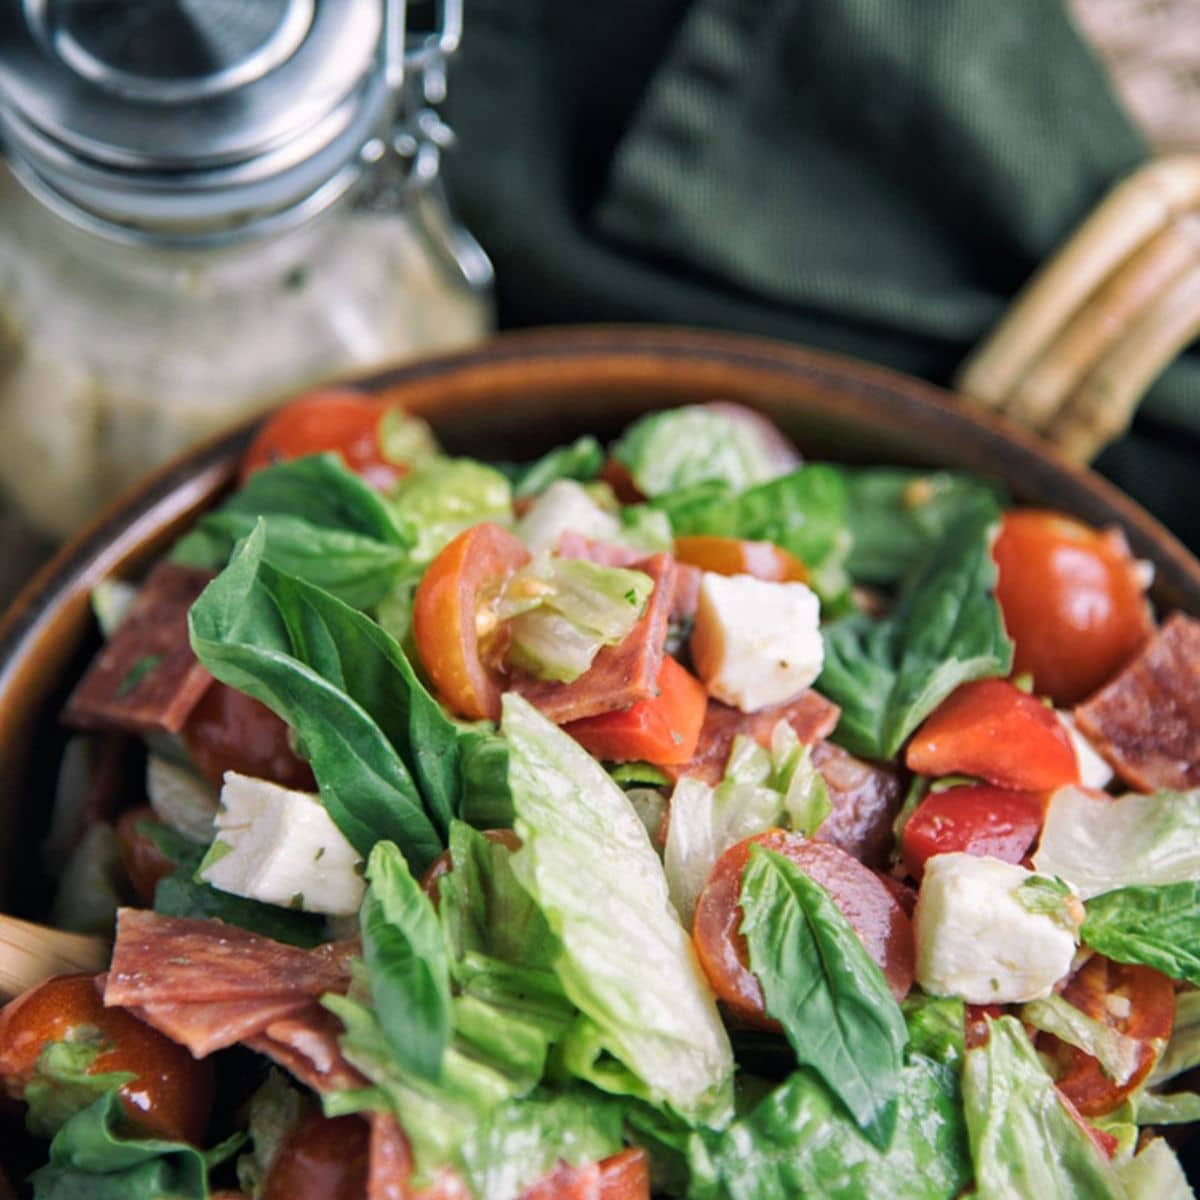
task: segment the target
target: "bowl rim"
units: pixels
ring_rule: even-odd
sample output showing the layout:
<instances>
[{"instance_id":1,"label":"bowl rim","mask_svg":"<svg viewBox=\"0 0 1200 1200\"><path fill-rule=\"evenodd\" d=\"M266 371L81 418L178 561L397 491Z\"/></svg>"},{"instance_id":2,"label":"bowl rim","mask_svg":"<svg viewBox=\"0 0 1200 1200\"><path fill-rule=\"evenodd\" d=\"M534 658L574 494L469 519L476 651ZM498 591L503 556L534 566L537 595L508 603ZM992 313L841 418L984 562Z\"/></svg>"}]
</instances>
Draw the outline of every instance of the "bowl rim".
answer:
<instances>
[{"instance_id":1,"label":"bowl rim","mask_svg":"<svg viewBox=\"0 0 1200 1200\"><path fill-rule=\"evenodd\" d=\"M498 333L482 344L463 350L340 377L318 386L383 392L398 400L429 395L453 377L466 387L483 386L507 369L536 367L568 377L601 363L633 373L669 370L672 364L706 362L761 376L785 388L798 382L835 392L857 391L869 405L884 401L895 407L895 424L935 420L945 432L990 441L1040 473L1070 482L1073 499L1113 514L1130 535L1136 552L1150 552L1176 606L1200 611L1200 561L1166 528L1129 496L1088 468L1067 461L1035 435L965 403L952 392L907 374L851 357L760 336L665 325L605 324L543 327ZM184 524L221 485L232 480L237 456L273 405L180 453L130 486L65 543L20 590L0 620L0 696L9 694L13 672L49 615L72 596L88 590L133 554L144 538L169 523Z\"/></svg>"}]
</instances>

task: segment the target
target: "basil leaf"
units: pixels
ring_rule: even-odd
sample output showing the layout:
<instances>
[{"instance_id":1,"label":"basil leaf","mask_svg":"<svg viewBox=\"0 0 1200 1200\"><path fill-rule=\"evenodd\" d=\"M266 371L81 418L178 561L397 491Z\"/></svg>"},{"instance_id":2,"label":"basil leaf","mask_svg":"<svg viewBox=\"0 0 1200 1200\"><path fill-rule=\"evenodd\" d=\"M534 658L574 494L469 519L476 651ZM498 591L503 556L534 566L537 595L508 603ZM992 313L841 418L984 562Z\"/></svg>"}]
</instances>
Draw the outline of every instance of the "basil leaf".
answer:
<instances>
[{"instance_id":1,"label":"basil leaf","mask_svg":"<svg viewBox=\"0 0 1200 1200\"><path fill-rule=\"evenodd\" d=\"M1127 1200L1127 1193L1101 1151L1067 1109L1017 1018L1007 1016L987 1021L989 1032L985 1045L967 1051L963 1079L965 1110L976 1174L976 1193L980 1200L1008 1200L1013 1197L1036 1197L1040 1200Z\"/></svg>"},{"instance_id":2,"label":"basil leaf","mask_svg":"<svg viewBox=\"0 0 1200 1200\"><path fill-rule=\"evenodd\" d=\"M823 464L812 464L739 493L722 483L706 483L657 496L652 503L667 512L676 536L706 534L772 542L798 557L809 570L812 585L826 602L842 598L849 582L843 567L852 542L846 522L847 489L840 470Z\"/></svg>"},{"instance_id":3,"label":"basil leaf","mask_svg":"<svg viewBox=\"0 0 1200 1200\"><path fill-rule=\"evenodd\" d=\"M604 463L604 452L599 442L592 436L585 435L568 445L557 447L533 462L505 469L513 484L513 496L518 499L534 496L546 490L551 484L560 479L567 479L583 482L590 481L599 475Z\"/></svg>"},{"instance_id":4,"label":"basil leaf","mask_svg":"<svg viewBox=\"0 0 1200 1200\"><path fill-rule=\"evenodd\" d=\"M396 1061L404 1068L425 1079L438 1080L450 1034L450 990L448 957L433 904L413 878L397 846L380 841L371 852L367 868L368 886L360 913L363 952L373 1003L381 1026Z\"/></svg>"},{"instance_id":5,"label":"basil leaf","mask_svg":"<svg viewBox=\"0 0 1200 1200\"><path fill-rule=\"evenodd\" d=\"M1007 674L1011 667L1012 650L995 597L996 569L990 551L999 511L993 506L968 513L953 526L920 571L907 584L893 613L879 622L858 614L835 623L824 631L825 662L815 688L843 708L833 739L858 756L891 759L924 718L962 682Z\"/></svg>"},{"instance_id":6,"label":"basil leaf","mask_svg":"<svg viewBox=\"0 0 1200 1200\"><path fill-rule=\"evenodd\" d=\"M397 842L415 869L422 871L439 851L460 796L458 730L420 684L398 645L377 624L320 590L264 564L265 529L260 522L226 568L204 591L188 615L193 652L215 677L264 703L293 727L310 762L326 807L351 844L365 857L377 840Z\"/></svg>"},{"instance_id":7,"label":"basil leaf","mask_svg":"<svg viewBox=\"0 0 1200 1200\"><path fill-rule=\"evenodd\" d=\"M851 1114L869 1141L881 1151L887 1148L896 1125L901 1068L908 1035L903 1016L878 965L870 958L858 935L823 889L787 858L760 846L754 846L742 880L741 903L744 915L741 930L747 941L751 968L762 986L767 1012L781 1023L800 1064L812 1067Z\"/></svg>"},{"instance_id":8,"label":"basil leaf","mask_svg":"<svg viewBox=\"0 0 1200 1200\"><path fill-rule=\"evenodd\" d=\"M911 1051L925 1056L937 1062L957 1068L961 1063L965 1050L965 1007L963 1001L957 998L927 996L918 992L911 992L900 1005L908 1030Z\"/></svg>"},{"instance_id":9,"label":"basil leaf","mask_svg":"<svg viewBox=\"0 0 1200 1200\"><path fill-rule=\"evenodd\" d=\"M827 1088L809 1071L800 1069L721 1135L694 1135L689 1146L692 1174L689 1196L694 1200L792 1200L796 1197L819 1197L823 1200L861 1200L865 1197L888 1197L892 1200L953 1200L971 1179L971 1168L956 1071L917 1055L900 1073L897 1128L888 1149L883 1153L862 1135Z\"/></svg>"},{"instance_id":10,"label":"basil leaf","mask_svg":"<svg viewBox=\"0 0 1200 1200\"><path fill-rule=\"evenodd\" d=\"M854 540L846 566L853 580L876 585L893 584L909 574L945 536L953 524L971 507L992 509L1002 497L997 487L979 478L950 472L884 468L849 469L845 473L848 489L847 522Z\"/></svg>"},{"instance_id":11,"label":"basil leaf","mask_svg":"<svg viewBox=\"0 0 1200 1200\"><path fill-rule=\"evenodd\" d=\"M207 1178L209 1168L229 1158L246 1140L239 1133L205 1153L188 1144L153 1138L131 1138L122 1133L126 1123L123 1103L115 1089L69 1119L56 1134L49 1147L49 1163L31 1175L35 1200L147 1200L206 1200L209 1194Z\"/></svg>"},{"instance_id":12,"label":"basil leaf","mask_svg":"<svg viewBox=\"0 0 1200 1200\"><path fill-rule=\"evenodd\" d=\"M1200 987L1200 882L1183 882L1159 886L1131 887L1108 892L1087 901L1081 937L1085 944L1115 961L1149 966L1174 979L1188 981Z\"/></svg>"},{"instance_id":13,"label":"basil leaf","mask_svg":"<svg viewBox=\"0 0 1200 1200\"><path fill-rule=\"evenodd\" d=\"M215 918L276 940L305 948L312 948L325 940L325 921L320 915L297 911L233 895L193 878L193 868L185 868L160 880L155 888L154 911L169 916L196 918Z\"/></svg>"}]
</instances>

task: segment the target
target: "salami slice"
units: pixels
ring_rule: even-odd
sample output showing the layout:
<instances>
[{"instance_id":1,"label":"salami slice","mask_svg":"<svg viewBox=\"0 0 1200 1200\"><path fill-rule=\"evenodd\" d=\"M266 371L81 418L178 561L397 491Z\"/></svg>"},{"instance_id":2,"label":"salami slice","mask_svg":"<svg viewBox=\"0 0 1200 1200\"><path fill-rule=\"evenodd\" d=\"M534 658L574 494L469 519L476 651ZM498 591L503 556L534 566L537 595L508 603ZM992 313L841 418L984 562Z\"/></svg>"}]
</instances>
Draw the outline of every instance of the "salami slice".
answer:
<instances>
[{"instance_id":1,"label":"salami slice","mask_svg":"<svg viewBox=\"0 0 1200 1200\"><path fill-rule=\"evenodd\" d=\"M116 940L104 995L106 1005L141 1008L164 1004L307 996L317 996L330 991L344 991L348 983L348 958L353 952L353 943L338 943L312 951L293 947L216 920L172 917L127 907L118 911Z\"/></svg>"},{"instance_id":2,"label":"salami slice","mask_svg":"<svg viewBox=\"0 0 1200 1200\"><path fill-rule=\"evenodd\" d=\"M190 1051L194 1057L200 1058L263 1033L272 1023L285 1018L304 1014L312 1002L308 996L282 996L219 1001L156 1004L130 1009L138 1017Z\"/></svg>"},{"instance_id":3,"label":"salami slice","mask_svg":"<svg viewBox=\"0 0 1200 1200\"><path fill-rule=\"evenodd\" d=\"M892 842L892 825L902 802L901 772L896 768L862 761L836 745L823 741L814 746L813 762L825 780L832 809L815 836L816 840L834 845L869 866L876 867L885 864Z\"/></svg>"},{"instance_id":4,"label":"salami slice","mask_svg":"<svg viewBox=\"0 0 1200 1200\"><path fill-rule=\"evenodd\" d=\"M560 724L624 708L653 696L664 652L668 623L674 598L675 564L669 555L659 554L638 562L637 568L650 576L655 584L644 613L628 636L618 645L605 647L598 653L589 670L570 683L539 680L525 674L513 674L512 687L554 722Z\"/></svg>"},{"instance_id":5,"label":"salami slice","mask_svg":"<svg viewBox=\"0 0 1200 1200\"><path fill-rule=\"evenodd\" d=\"M319 1093L367 1086L369 1081L346 1061L338 1044L342 1028L340 1021L313 999L302 1013L273 1022L260 1034L245 1041L247 1047L270 1058L304 1084Z\"/></svg>"},{"instance_id":6,"label":"salami slice","mask_svg":"<svg viewBox=\"0 0 1200 1200\"><path fill-rule=\"evenodd\" d=\"M821 741L834 729L841 709L814 691L809 690L787 703L748 714L714 700L709 701L696 753L688 764L661 768L674 779L686 776L696 777L711 785L718 784L723 776L734 739L740 735L751 737L763 745L767 745L778 722L784 719L791 725L800 741L809 744Z\"/></svg>"},{"instance_id":7,"label":"salami slice","mask_svg":"<svg viewBox=\"0 0 1200 1200\"><path fill-rule=\"evenodd\" d=\"M1177 613L1166 621L1142 650L1113 680L1073 712L1078 726L1126 784L1147 793L1158 789L1186 789L1200 786L1200 620Z\"/></svg>"},{"instance_id":8,"label":"salami slice","mask_svg":"<svg viewBox=\"0 0 1200 1200\"><path fill-rule=\"evenodd\" d=\"M408 1141L395 1117L390 1113L375 1111L367 1115L371 1130L366 1200L410 1200L408 1183L412 1167L411 1153Z\"/></svg>"},{"instance_id":9,"label":"salami slice","mask_svg":"<svg viewBox=\"0 0 1200 1200\"><path fill-rule=\"evenodd\" d=\"M137 733L161 731L177 734L213 679L191 652L187 630L187 611L213 576L211 572L162 561L156 566L139 589L129 613L97 655L67 701L63 714L64 723L82 729L121 730Z\"/></svg>"}]
</instances>

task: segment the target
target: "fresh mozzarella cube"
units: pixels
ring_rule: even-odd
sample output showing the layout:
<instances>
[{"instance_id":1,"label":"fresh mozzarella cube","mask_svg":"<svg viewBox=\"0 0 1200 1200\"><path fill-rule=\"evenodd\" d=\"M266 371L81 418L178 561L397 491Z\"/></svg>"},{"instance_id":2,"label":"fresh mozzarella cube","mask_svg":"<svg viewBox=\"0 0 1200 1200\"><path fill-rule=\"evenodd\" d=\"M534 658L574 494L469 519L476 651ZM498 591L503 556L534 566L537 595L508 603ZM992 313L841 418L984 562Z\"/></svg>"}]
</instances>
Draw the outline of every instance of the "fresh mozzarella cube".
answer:
<instances>
[{"instance_id":1,"label":"fresh mozzarella cube","mask_svg":"<svg viewBox=\"0 0 1200 1200\"><path fill-rule=\"evenodd\" d=\"M361 858L334 824L317 796L227 771L215 825L216 839L200 870L200 877L216 888L254 900L330 915L348 915L358 912L365 891Z\"/></svg>"},{"instance_id":2,"label":"fresh mozzarella cube","mask_svg":"<svg viewBox=\"0 0 1200 1200\"><path fill-rule=\"evenodd\" d=\"M1075 752L1079 770L1079 779L1082 787L1103 791L1113 778L1113 770L1082 733L1071 715L1065 712L1056 712L1057 717L1067 732Z\"/></svg>"},{"instance_id":3,"label":"fresh mozzarella cube","mask_svg":"<svg viewBox=\"0 0 1200 1200\"><path fill-rule=\"evenodd\" d=\"M562 533L571 531L599 541L620 541L621 525L616 516L600 507L579 483L569 480L557 480L536 499L516 525L515 533L533 553L554 550Z\"/></svg>"},{"instance_id":4,"label":"fresh mozzarella cube","mask_svg":"<svg viewBox=\"0 0 1200 1200\"><path fill-rule=\"evenodd\" d=\"M817 678L823 665L823 643L819 627L819 599L806 584L769 582L747 575L726 576L706 571L702 577L691 641L692 663L712 696L745 712L752 712L793 699Z\"/></svg>"},{"instance_id":5,"label":"fresh mozzarella cube","mask_svg":"<svg viewBox=\"0 0 1200 1200\"><path fill-rule=\"evenodd\" d=\"M1078 898L1060 882L990 857L954 853L934 856L927 861L914 916L916 947L916 980L930 994L954 996L973 1004L1018 1003L1046 997L1071 968L1083 913Z\"/></svg>"},{"instance_id":6,"label":"fresh mozzarella cube","mask_svg":"<svg viewBox=\"0 0 1200 1200\"><path fill-rule=\"evenodd\" d=\"M191 770L152 753L147 758L146 787L149 803L157 817L170 827L194 841L205 844L212 840L214 823L218 807L218 798L215 789Z\"/></svg>"}]
</instances>

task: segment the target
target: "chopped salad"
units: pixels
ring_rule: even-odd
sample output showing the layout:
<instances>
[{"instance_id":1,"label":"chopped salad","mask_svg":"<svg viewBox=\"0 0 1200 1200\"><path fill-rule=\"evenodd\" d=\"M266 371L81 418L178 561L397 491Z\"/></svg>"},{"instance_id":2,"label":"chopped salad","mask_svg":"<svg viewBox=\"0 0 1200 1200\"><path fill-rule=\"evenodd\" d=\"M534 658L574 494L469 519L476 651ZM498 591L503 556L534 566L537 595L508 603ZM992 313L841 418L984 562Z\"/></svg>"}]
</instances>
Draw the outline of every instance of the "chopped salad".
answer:
<instances>
[{"instance_id":1,"label":"chopped salad","mask_svg":"<svg viewBox=\"0 0 1200 1200\"><path fill-rule=\"evenodd\" d=\"M763 416L731 404L702 404L643 416L608 447L587 436L527 464L490 464L446 455L424 422L361 394L327 391L298 400L265 423L246 456L240 485L137 584L104 583L93 598L105 641L63 712L71 728L46 854L59 876L54 922L114 938L107 972L49 979L0 1012L0 1080L47 1151L31 1179L34 1196L417 1200L903 1198L1185 1197L1193 1194L1163 1129L1200 1119L1187 1074L1200 1064L1200 621L1177 613L1159 624L1145 596L1150 577L1116 530L1093 530L1062 514L1011 508L997 486L961 473L809 463Z\"/></svg>"}]
</instances>

